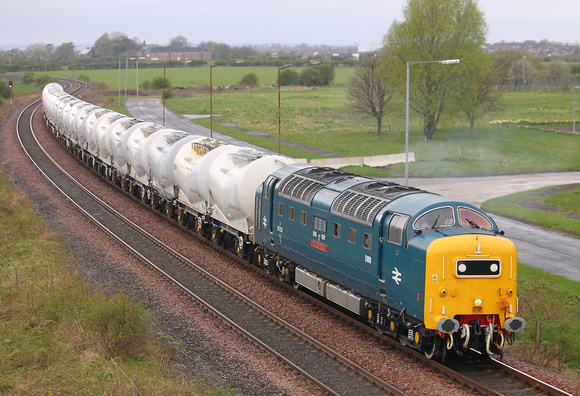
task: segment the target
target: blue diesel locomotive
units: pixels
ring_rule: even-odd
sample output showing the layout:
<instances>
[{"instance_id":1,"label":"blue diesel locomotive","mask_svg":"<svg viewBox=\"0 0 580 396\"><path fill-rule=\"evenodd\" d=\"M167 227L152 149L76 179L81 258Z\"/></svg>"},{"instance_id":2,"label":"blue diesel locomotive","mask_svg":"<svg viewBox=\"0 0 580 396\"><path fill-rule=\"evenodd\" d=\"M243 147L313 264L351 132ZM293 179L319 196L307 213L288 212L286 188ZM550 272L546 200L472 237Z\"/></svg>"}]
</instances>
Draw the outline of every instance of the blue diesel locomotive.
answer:
<instances>
[{"instance_id":1,"label":"blue diesel locomotive","mask_svg":"<svg viewBox=\"0 0 580 396\"><path fill-rule=\"evenodd\" d=\"M510 241L504 238L491 218L474 206L413 188L366 178L339 170L292 163L271 174L257 190L256 198L254 244L259 246L259 260L264 267L286 281L303 287L367 319L379 332L390 334L411 347L424 352L427 357L442 356L451 348L460 353L469 348L499 354L504 340L526 327L525 320L516 316L518 303L516 295L517 277L516 249Z\"/></svg>"}]
</instances>

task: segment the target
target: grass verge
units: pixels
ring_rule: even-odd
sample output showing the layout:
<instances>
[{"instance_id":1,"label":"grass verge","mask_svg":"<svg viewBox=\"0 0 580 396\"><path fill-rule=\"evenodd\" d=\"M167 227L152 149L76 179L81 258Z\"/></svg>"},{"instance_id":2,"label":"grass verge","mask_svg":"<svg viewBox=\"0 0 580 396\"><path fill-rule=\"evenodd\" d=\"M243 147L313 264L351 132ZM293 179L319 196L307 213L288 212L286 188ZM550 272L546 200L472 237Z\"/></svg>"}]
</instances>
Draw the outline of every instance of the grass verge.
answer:
<instances>
[{"instance_id":1,"label":"grass verge","mask_svg":"<svg viewBox=\"0 0 580 396\"><path fill-rule=\"evenodd\" d=\"M508 217L556 231L572 234L580 237L580 186L576 184L567 186L550 187L507 195L489 200L483 203L482 208L486 211Z\"/></svg>"},{"instance_id":2,"label":"grass verge","mask_svg":"<svg viewBox=\"0 0 580 396\"><path fill-rule=\"evenodd\" d=\"M61 238L54 235L35 212L36 208L22 192L11 186L5 172L0 169L0 394L98 394L121 395L132 394L136 390L143 394L223 394L232 392L217 390L203 384L203 380L193 380L172 368L171 352L148 327L152 319L143 306L132 302L130 297L121 294L108 299L87 284L74 266L70 265L74 260Z\"/></svg>"}]
</instances>

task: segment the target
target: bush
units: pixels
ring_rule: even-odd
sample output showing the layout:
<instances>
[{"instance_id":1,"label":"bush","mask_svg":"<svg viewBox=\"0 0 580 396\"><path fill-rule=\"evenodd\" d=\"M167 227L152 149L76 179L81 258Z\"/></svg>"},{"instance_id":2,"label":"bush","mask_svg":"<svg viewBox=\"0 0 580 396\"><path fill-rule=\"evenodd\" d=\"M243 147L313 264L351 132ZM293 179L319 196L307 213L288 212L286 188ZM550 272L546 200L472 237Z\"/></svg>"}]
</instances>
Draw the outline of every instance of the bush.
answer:
<instances>
[{"instance_id":1,"label":"bush","mask_svg":"<svg viewBox=\"0 0 580 396\"><path fill-rule=\"evenodd\" d=\"M149 332L147 320L150 316L146 310L140 305L133 303L124 294L119 294L113 298L105 301L94 303L86 316L86 326L99 337L100 344L106 349L108 353L114 357L134 357L139 355L145 349L147 342L145 335Z\"/></svg>"},{"instance_id":2,"label":"bush","mask_svg":"<svg viewBox=\"0 0 580 396\"><path fill-rule=\"evenodd\" d=\"M258 85L258 77L253 73L248 73L242 77L241 82L240 80L240 85L248 87L254 87Z\"/></svg>"},{"instance_id":3,"label":"bush","mask_svg":"<svg viewBox=\"0 0 580 396\"><path fill-rule=\"evenodd\" d=\"M8 84L6 81L0 81L0 99L3 98L8 99L10 95Z\"/></svg>"},{"instance_id":4,"label":"bush","mask_svg":"<svg viewBox=\"0 0 580 396\"><path fill-rule=\"evenodd\" d=\"M90 77L88 75L82 74L78 76L78 79L81 80L89 82L90 81Z\"/></svg>"},{"instance_id":5,"label":"bush","mask_svg":"<svg viewBox=\"0 0 580 396\"><path fill-rule=\"evenodd\" d=\"M293 85L297 84L299 78L298 73L298 72L292 69L285 69L280 72L280 85L282 86L286 86Z\"/></svg>"},{"instance_id":6,"label":"bush","mask_svg":"<svg viewBox=\"0 0 580 396\"><path fill-rule=\"evenodd\" d=\"M166 88L171 88L171 83L169 79L165 79L162 77L154 77L151 84L151 89L156 90L160 90Z\"/></svg>"}]
</instances>

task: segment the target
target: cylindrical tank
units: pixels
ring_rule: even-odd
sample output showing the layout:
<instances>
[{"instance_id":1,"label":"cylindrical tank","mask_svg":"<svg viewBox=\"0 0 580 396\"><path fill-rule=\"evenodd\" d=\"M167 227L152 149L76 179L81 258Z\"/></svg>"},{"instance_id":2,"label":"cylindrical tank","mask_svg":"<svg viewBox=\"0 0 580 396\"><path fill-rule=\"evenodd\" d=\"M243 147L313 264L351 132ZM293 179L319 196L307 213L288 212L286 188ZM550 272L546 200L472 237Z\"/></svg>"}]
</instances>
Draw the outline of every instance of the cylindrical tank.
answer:
<instances>
[{"instance_id":1,"label":"cylindrical tank","mask_svg":"<svg viewBox=\"0 0 580 396\"><path fill-rule=\"evenodd\" d=\"M203 209L199 203L206 200L207 196L207 183L205 183L205 195L202 195L199 184L199 172L201 160L205 156L213 151L218 150L222 143L212 139L205 138L201 136L190 136L185 138L169 152L167 163L169 169L168 174L173 183L179 187L180 193L180 198L184 198L199 209Z\"/></svg>"},{"instance_id":2,"label":"cylindrical tank","mask_svg":"<svg viewBox=\"0 0 580 396\"><path fill-rule=\"evenodd\" d=\"M68 117L64 122L64 127L63 125L64 130L63 132L66 136L70 138L74 137L77 138L76 127L75 123L76 117L79 112L82 108L89 107L94 107L91 103L81 101L81 102L74 104L71 109L68 113Z\"/></svg>"},{"instance_id":3,"label":"cylindrical tank","mask_svg":"<svg viewBox=\"0 0 580 396\"><path fill-rule=\"evenodd\" d=\"M108 109L99 108L99 110L89 113L85 119L79 130L79 135L81 144L86 143L89 151L96 154L96 139L95 141L93 130L98 121L112 111Z\"/></svg>"},{"instance_id":4,"label":"cylindrical tank","mask_svg":"<svg viewBox=\"0 0 580 396\"><path fill-rule=\"evenodd\" d=\"M59 125L60 125L60 132L65 135L67 135L68 131L67 127L69 122L70 116L71 111L80 103L85 103L81 100L76 98L73 98L73 100L69 101L62 111L61 114Z\"/></svg>"},{"instance_id":5,"label":"cylindrical tank","mask_svg":"<svg viewBox=\"0 0 580 396\"><path fill-rule=\"evenodd\" d=\"M114 112L111 112L100 118L95 124L90 137L89 146L91 146L91 141L94 141L97 151L99 157L109 163L111 162L111 152L109 144L108 135L110 129L114 123L121 120L130 118L123 114Z\"/></svg>"},{"instance_id":6,"label":"cylindrical tank","mask_svg":"<svg viewBox=\"0 0 580 396\"><path fill-rule=\"evenodd\" d=\"M165 128L164 126L149 122L137 124L130 128L124 136L122 143L122 151L127 161L127 163L131 165L131 169L134 174L144 182L148 182L146 175L148 174L148 169L143 160L142 154L143 147L147 140L151 135L160 130Z\"/></svg>"},{"instance_id":7,"label":"cylindrical tank","mask_svg":"<svg viewBox=\"0 0 580 396\"><path fill-rule=\"evenodd\" d=\"M128 172L127 163L127 159L122 148L122 143L125 136L129 130L138 124L143 124L146 122L138 119L132 118L131 119L123 120L111 126L108 136L109 141L108 145L115 164L119 169L125 172Z\"/></svg>"},{"instance_id":8,"label":"cylindrical tank","mask_svg":"<svg viewBox=\"0 0 580 396\"><path fill-rule=\"evenodd\" d=\"M97 106L92 105L90 106L82 107L77 113L74 120L74 126L71 130L71 139L76 141L79 144L83 145L87 142L84 136L84 124L87 117L93 113L103 109Z\"/></svg>"},{"instance_id":9,"label":"cylindrical tank","mask_svg":"<svg viewBox=\"0 0 580 396\"><path fill-rule=\"evenodd\" d=\"M185 132L172 129L163 129L156 132L148 139L144 145L141 153L143 162L146 168L150 169L153 180L158 186L167 192L173 193L173 184L168 174L167 167L167 156L172 147L178 142L188 136L189 134Z\"/></svg>"},{"instance_id":10,"label":"cylindrical tank","mask_svg":"<svg viewBox=\"0 0 580 396\"><path fill-rule=\"evenodd\" d=\"M220 210L229 221L242 218L252 219L255 202L255 193L258 186L273 172L283 166L293 163L291 159L275 155L262 156L262 153L250 148L235 147L235 150L225 151L216 158L209 169L207 181L211 197Z\"/></svg>"}]
</instances>

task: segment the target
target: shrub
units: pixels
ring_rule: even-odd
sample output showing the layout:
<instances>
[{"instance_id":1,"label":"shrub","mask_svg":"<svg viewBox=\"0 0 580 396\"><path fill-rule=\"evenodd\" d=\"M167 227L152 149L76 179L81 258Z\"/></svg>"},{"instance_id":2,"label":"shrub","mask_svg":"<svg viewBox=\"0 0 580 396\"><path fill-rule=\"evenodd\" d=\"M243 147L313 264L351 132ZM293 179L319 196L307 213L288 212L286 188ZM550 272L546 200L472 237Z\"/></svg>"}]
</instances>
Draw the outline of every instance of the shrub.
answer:
<instances>
[{"instance_id":1,"label":"shrub","mask_svg":"<svg viewBox=\"0 0 580 396\"><path fill-rule=\"evenodd\" d=\"M240 85L248 87L254 87L258 85L258 77L253 73L248 73L242 77L241 82L240 80Z\"/></svg>"},{"instance_id":2,"label":"shrub","mask_svg":"<svg viewBox=\"0 0 580 396\"><path fill-rule=\"evenodd\" d=\"M150 316L146 310L140 305L131 302L127 296L120 294L110 299L95 303L86 315L86 325L99 339L101 345L106 349L108 353L114 357L134 357L139 355L143 350L147 344L145 335L149 333L147 320Z\"/></svg>"}]
</instances>

